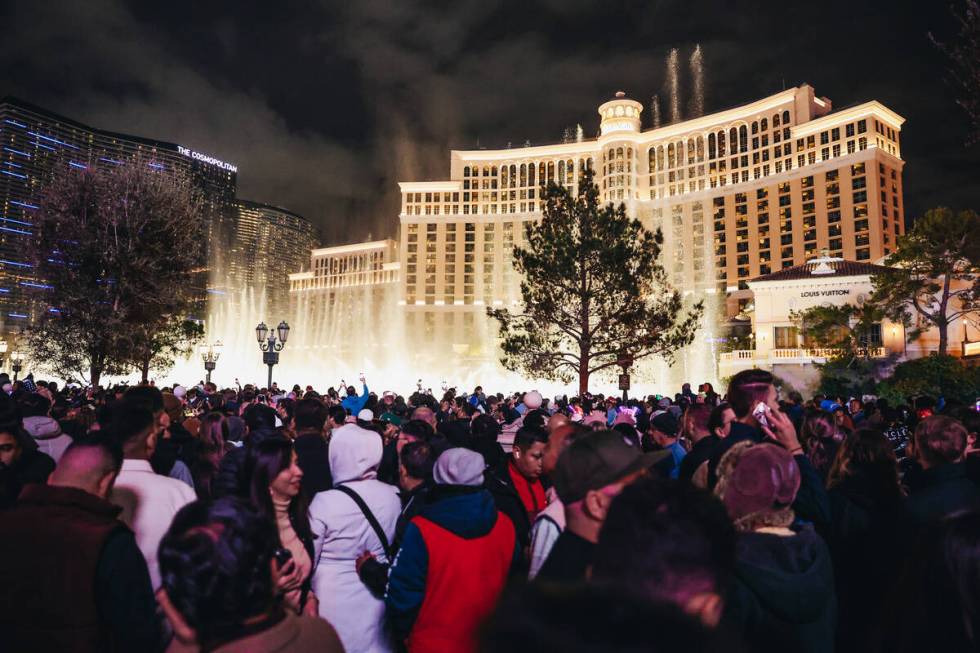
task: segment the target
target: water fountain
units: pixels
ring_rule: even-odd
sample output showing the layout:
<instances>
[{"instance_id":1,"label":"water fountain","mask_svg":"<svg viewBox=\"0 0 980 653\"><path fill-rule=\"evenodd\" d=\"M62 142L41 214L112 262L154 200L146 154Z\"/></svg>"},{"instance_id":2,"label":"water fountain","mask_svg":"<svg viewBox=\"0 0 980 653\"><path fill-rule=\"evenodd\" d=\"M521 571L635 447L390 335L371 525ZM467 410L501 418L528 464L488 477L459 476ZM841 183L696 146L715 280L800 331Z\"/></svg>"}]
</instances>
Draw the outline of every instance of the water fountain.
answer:
<instances>
[{"instance_id":1,"label":"water fountain","mask_svg":"<svg viewBox=\"0 0 980 653\"><path fill-rule=\"evenodd\" d=\"M652 96L650 104L650 112L652 121L652 125L655 129L661 127L661 119L660 98L658 94Z\"/></svg>"},{"instance_id":2,"label":"water fountain","mask_svg":"<svg viewBox=\"0 0 980 653\"><path fill-rule=\"evenodd\" d=\"M701 117L704 113L704 72L703 53L700 44L697 44L690 58L690 69L692 81L691 114L691 118Z\"/></svg>"},{"instance_id":3,"label":"water fountain","mask_svg":"<svg viewBox=\"0 0 980 653\"><path fill-rule=\"evenodd\" d=\"M681 120L680 96L679 85L679 53L677 48L672 48L667 59L667 80L670 105L670 117L671 123L675 123Z\"/></svg>"}]
</instances>

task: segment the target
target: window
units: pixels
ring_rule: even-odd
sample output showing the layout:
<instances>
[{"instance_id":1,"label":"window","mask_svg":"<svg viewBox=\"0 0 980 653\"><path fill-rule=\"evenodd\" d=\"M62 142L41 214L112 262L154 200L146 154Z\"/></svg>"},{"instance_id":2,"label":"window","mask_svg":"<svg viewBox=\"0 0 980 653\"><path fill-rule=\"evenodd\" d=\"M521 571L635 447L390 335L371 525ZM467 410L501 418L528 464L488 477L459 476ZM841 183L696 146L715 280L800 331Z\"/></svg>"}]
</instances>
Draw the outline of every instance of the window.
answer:
<instances>
[{"instance_id":1,"label":"window","mask_svg":"<svg viewBox=\"0 0 980 653\"><path fill-rule=\"evenodd\" d=\"M774 346L778 349L791 349L799 346L798 329L796 326L787 326L783 327L774 327Z\"/></svg>"},{"instance_id":2,"label":"window","mask_svg":"<svg viewBox=\"0 0 980 653\"><path fill-rule=\"evenodd\" d=\"M853 123L850 123L845 126L845 134L847 137L851 137L855 135L855 127Z\"/></svg>"},{"instance_id":3,"label":"window","mask_svg":"<svg viewBox=\"0 0 980 653\"><path fill-rule=\"evenodd\" d=\"M867 121L864 119L857 121L857 129L858 133L865 133L867 130Z\"/></svg>"}]
</instances>

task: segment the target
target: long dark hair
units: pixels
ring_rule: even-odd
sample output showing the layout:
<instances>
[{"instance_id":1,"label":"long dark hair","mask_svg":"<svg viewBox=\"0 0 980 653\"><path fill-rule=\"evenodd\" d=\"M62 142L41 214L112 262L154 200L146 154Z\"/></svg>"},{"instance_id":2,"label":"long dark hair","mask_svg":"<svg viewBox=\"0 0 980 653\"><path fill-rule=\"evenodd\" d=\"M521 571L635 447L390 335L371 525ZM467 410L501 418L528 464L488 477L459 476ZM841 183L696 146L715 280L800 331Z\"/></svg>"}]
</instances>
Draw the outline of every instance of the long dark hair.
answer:
<instances>
[{"instance_id":1,"label":"long dark hair","mask_svg":"<svg viewBox=\"0 0 980 653\"><path fill-rule=\"evenodd\" d=\"M860 428L847 436L839 448L828 475L827 486L830 489L850 483L857 483L879 500L896 501L902 497L897 461L891 444L881 431L870 428Z\"/></svg>"},{"instance_id":2,"label":"long dark hair","mask_svg":"<svg viewBox=\"0 0 980 653\"><path fill-rule=\"evenodd\" d=\"M292 441L287 438L275 436L265 439L248 448L245 470L249 485L249 500L258 513L275 522L275 509L268 489L279 473L290 466L294 449ZM299 537L306 542L313 536L309 525L308 508L308 500L302 491L290 501L288 512L294 529Z\"/></svg>"}]
</instances>

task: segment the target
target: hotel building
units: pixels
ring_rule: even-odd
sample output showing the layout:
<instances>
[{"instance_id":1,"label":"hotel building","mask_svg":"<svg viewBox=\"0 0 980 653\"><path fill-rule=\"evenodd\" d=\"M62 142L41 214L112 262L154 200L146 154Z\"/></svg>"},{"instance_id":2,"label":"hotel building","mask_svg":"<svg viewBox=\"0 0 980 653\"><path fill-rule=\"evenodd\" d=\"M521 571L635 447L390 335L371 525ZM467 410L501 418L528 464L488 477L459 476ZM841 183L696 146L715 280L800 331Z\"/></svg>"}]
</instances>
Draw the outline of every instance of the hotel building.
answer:
<instances>
[{"instance_id":1,"label":"hotel building","mask_svg":"<svg viewBox=\"0 0 980 653\"><path fill-rule=\"evenodd\" d=\"M188 176L200 192L209 211L209 219L202 226L202 237L211 240L219 223L232 219L238 169L233 165L175 144L96 129L12 97L0 98L0 332L8 332L13 328L32 319L31 288L41 285L23 256L25 240L33 235L34 216L39 207L39 199L53 175L70 168L83 169L93 165L115 165L138 158L151 167L163 171L178 171ZM207 253L202 253L201 265L195 277L200 290L200 318L204 318L205 290L209 274Z\"/></svg>"},{"instance_id":2,"label":"hotel building","mask_svg":"<svg viewBox=\"0 0 980 653\"><path fill-rule=\"evenodd\" d=\"M593 168L603 201L626 204L627 211L651 228L661 228L666 242L662 262L679 290L724 296L727 316L734 316L751 301L750 279L804 263L825 248L833 256L859 261L874 261L891 252L904 227L900 133L904 119L875 100L833 112L831 103L805 84L738 107L653 129L641 129L642 105L619 94L599 107L600 133L598 139L501 150L452 150L448 181L401 182L401 298L409 325L423 328L426 336L447 336L452 343L473 343L486 327L485 307L514 304L519 297L519 277L513 269L512 250L522 242L525 223L540 218L542 185L554 181L575 190L585 167Z\"/></svg>"},{"instance_id":3,"label":"hotel building","mask_svg":"<svg viewBox=\"0 0 980 653\"><path fill-rule=\"evenodd\" d=\"M248 289L258 295L265 294L269 316L284 315L289 306L290 271L302 269L309 259L310 251L320 242L314 226L303 217L280 207L240 199L235 201L232 220L223 225L216 248L219 272L213 279L211 291L215 293L230 293L232 302L237 292Z\"/></svg>"},{"instance_id":4,"label":"hotel building","mask_svg":"<svg viewBox=\"0 0 980 653\"><path fill-rule=\"evenodd\" d=\"M401 314L397 305L399 277L398 246L393 239L382 240L315 249L309 253L309 270L289 275L290 324L295 327L296 339L290 341L290 346L296 348L327 350L332 354L349 358L356 354L361 362L365 353L391 346L402 332Z\"/></svg>"}]
</instances>

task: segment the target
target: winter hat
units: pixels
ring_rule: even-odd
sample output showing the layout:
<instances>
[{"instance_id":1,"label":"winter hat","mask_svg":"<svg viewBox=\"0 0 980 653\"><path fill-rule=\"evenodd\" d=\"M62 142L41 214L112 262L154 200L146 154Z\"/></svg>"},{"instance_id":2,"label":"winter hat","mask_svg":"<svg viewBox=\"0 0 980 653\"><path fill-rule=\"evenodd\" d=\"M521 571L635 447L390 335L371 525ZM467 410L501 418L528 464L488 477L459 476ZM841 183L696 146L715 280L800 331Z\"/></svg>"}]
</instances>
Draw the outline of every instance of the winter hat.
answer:
<instances>
[{"instance_id":1,"label":"winter hat","mask_svg":"<svg viewBox=\"0 0 980 653\"><path fill-rule=\"evenodd\" d=\"M358 413L357 418L359 421L370 422L374 420L374 414L372 410L365 408Z\"/></svg>"},{"instance_id":2,"label":"winter hat","mask_svg":"<svg viewBox=\"0 0 980 653\"><path fill-rule=\"evenodd\" d=\"M735 445L721 459L718 469L718 481L714 493L721 498L737 528L749 530L758 525L785 526L792 522L793 516L790 508L802 483L799 468L791 453L778 444L765 442L757 444L746 440Z\"/></svg>"},{"instance_id":3,"label":"winter hat","mask_svg":"<svg viewBox=\"0 0 980 653\"><path fill-rule=\"evenodd\" d=\"M672 437L677 435L679 428L676 418L669 412L660 412L653 417L650 421L650 427L655 428L659 431L667 435Z\"/></svg>"},{"instance_id":4,"label":"winter hat","mask_svg":"<svg viewBox=\"0 0 980 653\"><path fill-rule=\"evenodd\" d=\"M183 400L186 395L187 391L182 385L177 385L173 388L172 395L178 399Z\"/></svg>"},{"instance_id":5,"label":"winter hat","mask_svg":"<svg viewBox=\"0 0 980 653\"><path fill-rule=\"evenodd\" d=\"M442 453L436 461L433 470L433 479L437 485L450 485L476 487L482 486L484 482L484 477L483 473L486 465L484 458L481 454L466 448L451 448Z\"/></svg>"},{"instance_id":6,"label":"winter hat","mask_svg":"<svg viewBox=\"0 0 980 653\"><path fill-rule=\"evenodd\" d=\"M533 390L525 394L523 401L524 404L528 409L533 410L540 408L543 403L543 397L537 390Z\"/></svg>"}]
</instances>

